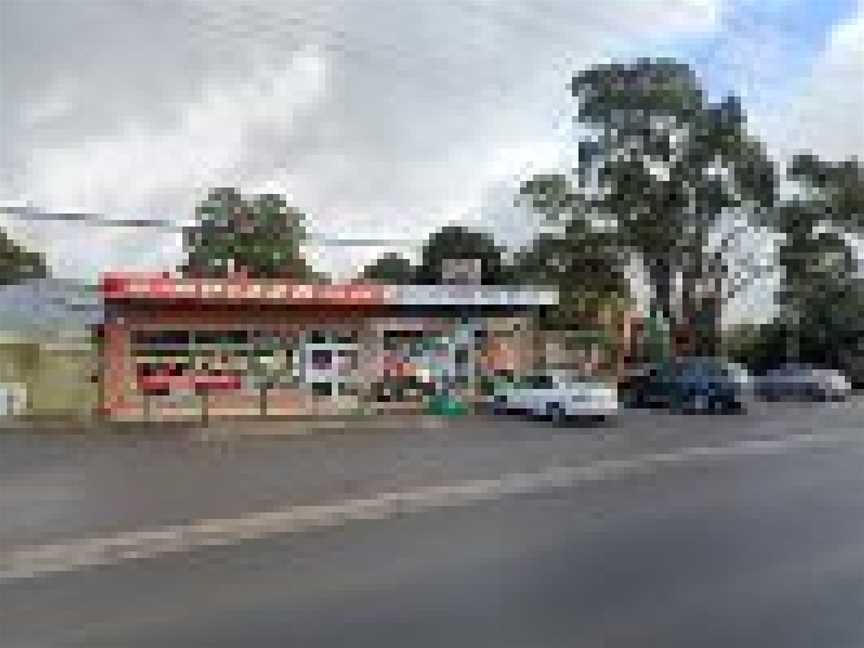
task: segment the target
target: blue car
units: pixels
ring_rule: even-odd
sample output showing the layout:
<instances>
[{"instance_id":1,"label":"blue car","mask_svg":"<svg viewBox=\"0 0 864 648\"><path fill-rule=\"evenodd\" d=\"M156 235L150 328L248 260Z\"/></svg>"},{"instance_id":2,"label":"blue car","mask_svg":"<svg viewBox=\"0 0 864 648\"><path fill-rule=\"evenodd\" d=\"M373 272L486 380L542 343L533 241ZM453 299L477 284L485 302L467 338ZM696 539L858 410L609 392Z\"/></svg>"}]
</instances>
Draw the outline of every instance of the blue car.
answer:
<instances>
[{"instance_id":1,"label":"blue car","mask_svg":"<svg viewBox=\"0 0 864 648\"><path fill-rule=\"evenodd\" d=\"M723 361L715 358L686 357L670 362L645 367L641 373L631 378L628 388L630 405L637 407L664 407L678 411L697 412L724 412L741 410L743 406L741 385L729 371Z\"/></svg>"}]
</instances>

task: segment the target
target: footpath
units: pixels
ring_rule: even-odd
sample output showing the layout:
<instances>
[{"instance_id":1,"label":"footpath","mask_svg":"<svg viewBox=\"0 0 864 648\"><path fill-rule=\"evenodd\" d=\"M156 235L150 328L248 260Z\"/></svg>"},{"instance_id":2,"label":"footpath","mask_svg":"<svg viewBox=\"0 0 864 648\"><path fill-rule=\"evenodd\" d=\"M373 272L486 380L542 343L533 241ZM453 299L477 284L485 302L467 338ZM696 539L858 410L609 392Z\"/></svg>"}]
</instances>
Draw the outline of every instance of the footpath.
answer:
<instances>
[{"instance_id":1,"label":"footpath","mask_svg":"<svg viewBox=\"0 0 864 648\"><path fill-rule=\"evenodd\" d=\"M251 436L299 436L321 431L337 432L341 430L352 431L400 430L408 428L441 429L456 421L464 421L474 415L452 416L419 414L380 414L282 417L278 418L217 418L205 424L200 421L175 421L121 422L94 420L48 419L24 419L0 418L0 432L75 434L189 434L206 437Z\"/></svg>"}]
</instances>

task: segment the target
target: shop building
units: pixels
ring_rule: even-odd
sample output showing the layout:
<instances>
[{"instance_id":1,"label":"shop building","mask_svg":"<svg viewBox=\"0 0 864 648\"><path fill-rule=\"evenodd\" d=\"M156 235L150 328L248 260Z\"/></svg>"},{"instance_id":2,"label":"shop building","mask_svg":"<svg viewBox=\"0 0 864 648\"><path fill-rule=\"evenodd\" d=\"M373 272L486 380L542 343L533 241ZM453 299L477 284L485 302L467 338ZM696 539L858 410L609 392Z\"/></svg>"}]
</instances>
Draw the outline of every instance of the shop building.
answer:
<instances>
[{"instance_id":1,"label":"shop building","mask_svg":"<svg viewBox=\"0 0 864 648\"><path fill-rule=\"evenodd\" d=\"M380 410L417 410L435 395L447 394L470 404L491 380L530 371L539 362L533 314L558 302L555 289L524 289L470 285L402 286L354 284L338 285L306 285L274 280L184 278L166 275L109 274L101 281L104 304L100 400L102 412L113 419L147 420L223 416L282 416Z\"/></svg>"}]
</instances>

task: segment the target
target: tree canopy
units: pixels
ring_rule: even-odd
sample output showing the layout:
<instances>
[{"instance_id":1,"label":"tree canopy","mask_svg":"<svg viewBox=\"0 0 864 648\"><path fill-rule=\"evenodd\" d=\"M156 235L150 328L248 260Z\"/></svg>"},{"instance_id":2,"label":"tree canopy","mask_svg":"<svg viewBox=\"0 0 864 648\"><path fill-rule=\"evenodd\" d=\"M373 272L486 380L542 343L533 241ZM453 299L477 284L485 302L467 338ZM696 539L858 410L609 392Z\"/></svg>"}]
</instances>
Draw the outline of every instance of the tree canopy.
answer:
<instances>
[{"instance_id":1,"label":"tree canopy","mask_svg":"<svg viewBox=\"0 0 864 648\"><path fill-rule=\"evenodd\" d=\"M503 261L503 251L495 242L493 237L489 234L460 226L446 226L431 235L423 248L422 259L417 271L417 281L421 284L434 284L441 283L444 272L444 261L449 260L462 260L479 259L481 268L480 279L482 284L499 284L505 282L507 278Z\"/></svg>"},{"instance_id":2,"label":"tree canopy","mask_svg":"<svg viewBox=\"0 0 864 648\"><path fill-rule=\"evenodd\" d=\"M782 339L784 347L780 356L821 363L861 372L858 363L864 361L864 273L849 243L849 238L862 235L864 220L864 167L854 159L835 163L823 161L812 155L795 156L789 168L789 177L802 183L802 191L779 207L777 225L786 238L780 249L780 263L785 272L780 297L781 312L774 336Z\"/></svg>"},{"instance_id":3,"label":"tree canopy","mask_svg":"<svg viewBox=\"0 0 864 648\"><path fill-rule=\"evenodd\" d=\"M235 188L212 189L207 199L196 208L197 224L184 230L184 243L187 255L183 271L190 275L220 277L236 272L244 272L253 277L273 277L307 279L314 276L302 255L300 247L305 235L303 214L293 207L280 195L260 195L245 199Z\"/></svg>"},{"instance_id":4,"label":"tree canopy","mask_svg":"<svg viewBox=\"0 0 864 648\"><path fill-rule=\"evenodd\" d=\"M392 253L385 253L363 269L359 278L365 281L388 284L413 284L416 279L416 270L408 259L398 254Z\"/></svg>"},{"instance_id":5,"label":"tree canopy","mask_svg":"<svg viewBox=\"0 0 864 648\"><path fill-rule=\"evenodd\" d=\"M0 228L0 285L7 285L27 280L47 277L50 272L42 254L26 250L10 238L4 231Z\"/></svg>"},{"instance_id":6,"label":"tree canopy","mask_svg":"<svg viewBox=\"0 0 864 648\"><path fill-rule=\"evenodd\" d=\"M669 60L640 59L634 62L598 65L575 75L570 88L577 105L576 121L589 132L579 143L579 161L573 185L554 175L536 176L523 185L521 193L530 197L536 210L547 218L554 212L566 220L611 221L609 238L616 241L618 249L643 264L652 289L651 310L671 323L674 319L673 286L676 275L684 279L684 298L679 304L685 323L696 323L695 311L711 313L702 335L717 335L720 305L718 299L693 301L699 286L723 272L723 267L704 255L708 234L725 208L746 206L754 211L774 206L777 180L775 167L760 141L747 132L745 116L737 98L731 96L716 104L709 102L696 75L688 65Z\"/></svg>"},{"instance_id":7,"label":"tree canopy","mask_svg":"<svg viewBox=\"0 0 864 648\"><path fill-rule=\"evenodd\" d=\"M519 283L555 285L559 291L559 306L547 309L544 323L548 328L564 329L595 325L598 311L607 305L629 301L630 288L626 274L627 258L623 252L617 232L597 228L591 221L591 215L586 211L587 202L578 195L568 178L560 174L537 175L521 186L521 194L545 221L559 226L556 233L540 233L527 249L517 255L511 273Z\"/></svg>"}]
</instances>

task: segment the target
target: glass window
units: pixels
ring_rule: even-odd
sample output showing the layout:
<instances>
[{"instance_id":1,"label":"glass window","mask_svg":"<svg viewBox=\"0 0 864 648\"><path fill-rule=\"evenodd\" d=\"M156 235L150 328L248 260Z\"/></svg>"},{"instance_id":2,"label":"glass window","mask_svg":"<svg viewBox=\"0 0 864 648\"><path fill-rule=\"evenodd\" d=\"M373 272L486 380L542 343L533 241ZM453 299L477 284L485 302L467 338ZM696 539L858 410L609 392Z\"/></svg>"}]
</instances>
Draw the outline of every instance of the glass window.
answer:
<instances>
[{"instance_id":1,"label":"glass window","mask_svg":"<svg viewBox=\"0 0 864 648\"><path fill-rule=\"evenodd\" d=\"M339 368L342 371L352 371L357 369L358 363L358 355L356 350L349 350L343 349L338 351L337 355Z\"/></svg>"},{"instance_id":2,"label":"glass window","mask_svg":"<svg viewBox=\"0 0 864 648\"><path fill-rule=\"evenodd\" d=\"M312 391L315 396L332 396L332 382L316 382L311 385Z\"/></svg>"},{"instance_id":3,"label":"glass window","mask_svg":"<svg viewBox=\"0 0 864 648\"><path fill-rule=\"evenodd\" d=\"M521 381L521 386L525 388L538 389L545 389L552 388L554 385L553 379L549 376L543 375L539 375L535 376L530 376Z\"/></svg>"},{"instance_id":4,"label":"glass window","mask_svg":"<svg viewBox=\"0 0 864 648\"><path fill-rule=\"evenodd\" d=\"M168 330L166 331L134 331L132 338L133 344L140 345L189 345L189 332L182 330Z\"/></svg>"},{"instance_id":5,"label":"glass window","mask_svg":"<svg viewBox=\"0 0 864 648\"><path fill-rule=\"evenodd\" d=\"M248 340L248 332L245 330L230 330L228 331L198 331L195 335L195 340L197 344L208 345L238 344L245 344Z\"/></svg>"},{"instance_id":6,"label":"glass window","mask_svg":"<svg viewBox=\"0 0 864 648\"><path fill-rule=\"evenodd\" d=\"M314 370L326 370L332 368L332 351L327 349L316 349L312 351L312 356L311 361Z\"/></svg>"},{"instance_id":7,"label":"glass window","mask_svg":"<svg viewBox=\"0 0 864 648\"><path fill-rule=\"evenodd\" d=\"M339 333L337 337L337 342L341 344L353 344L357 343L358 339L358 330L351 330L349 331L344 331Z\"/></svg>"},{"instance_id":8,"label":"glass window","mask_svg":"<svg viewBox=\"0 0 864 648\"><path fill-rule=\"evenodd\" d=\"M339 394L347 396L354 396L358 395L359 391L357 385L354 383L339 383Z\"/></svg>"},{"instance_id":9,"label":"glass window","mask_svg":"<svg viewBox=\"0 0 864 648\"><path fill-rule=\"evenodd\" d=\"M308 343L319 344L323 344L327 342L327 336L325 332L321 330L314 330L309 333L308 338Z\"/></svg>"}]
</instances>

